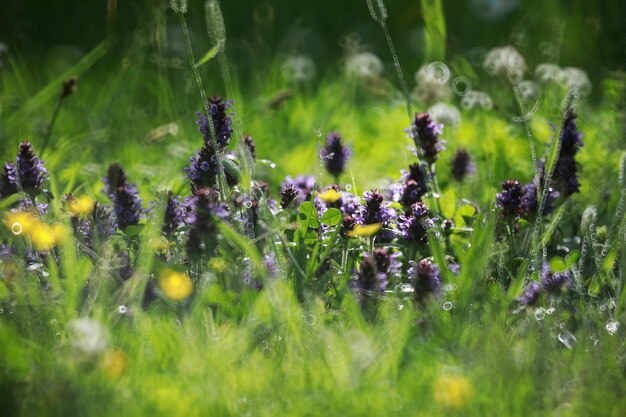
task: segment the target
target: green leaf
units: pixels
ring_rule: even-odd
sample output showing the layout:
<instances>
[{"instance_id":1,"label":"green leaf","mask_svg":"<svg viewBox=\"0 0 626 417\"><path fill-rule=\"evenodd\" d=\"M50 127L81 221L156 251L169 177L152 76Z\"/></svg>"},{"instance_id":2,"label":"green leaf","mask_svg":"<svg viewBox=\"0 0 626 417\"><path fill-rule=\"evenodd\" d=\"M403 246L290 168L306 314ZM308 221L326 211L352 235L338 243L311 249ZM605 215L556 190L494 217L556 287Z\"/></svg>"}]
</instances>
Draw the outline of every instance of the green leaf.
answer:
<instances>
[{"instance_id":1,"label":"green leaf","mask_svg":"<svg viewBox=\"0 0 626 417\"><path fill-rule=\"evenodd\" d=\"M341 213L339 209L333 208L329 208L322 216L320 220L320 222L329 226L334 226L340 223L342 219Z\"/></svg>"},{"instance_id":2,"label":"green leaf","mask_svg":"<svg viewBox=\"0 0 626 417\"><path fill-rule=\"evenodd\" d=\"M305 244L310 245L316 243L318 240L318 233L312 230L308 230L310 231L305 232L304 236L304 240L303 238Z\"/></svg>"},{"instance_id":3,"label":"green leaf","mask_svg":"<svg viewBox=\"0 0 626 417\"><path fill-rule=\"evenodd\" d=\"M561 257L554 257L550 259L550 268L552 272L559 272L563 271L567 269L567 264L563 258Z\"/></svg>"},{"instance_id":4,"label":"green leaf","mask_svg":"<svg viewBox=\"0 0 626 417\"><path fill-rule=\"evenodd\" d=\"M307 201L302 204L299 208L299 214L298 218L301 225L308 229L309 228L320 228L320 223L318 219L318 215L317 210L311 202Z\"/></svg>"},{"instance_id":5,"label":"green leaf","mask_svg":"<svg viewBox=\"0 0 626 417\"><path fill-rule=\"evenodd\" d=\"M566 257L566 265L568 269L570 268L576 263L580 256L580 251L578 250L573 250L569 252L569 253Z\"/></svg>"},{"instance_id":6,"label":"green leaf","mask_svg":"<svg viewBox=\"0 0 626 417\"><path fill-rule=\"evenodd\" d=\"M203 65L215 57L216 57L220 50L222 46L222 42L220 42L217 44L208 51L206 53L199 61L194 64L194 68L197 68Z\"/></svg>"}]
</instances>

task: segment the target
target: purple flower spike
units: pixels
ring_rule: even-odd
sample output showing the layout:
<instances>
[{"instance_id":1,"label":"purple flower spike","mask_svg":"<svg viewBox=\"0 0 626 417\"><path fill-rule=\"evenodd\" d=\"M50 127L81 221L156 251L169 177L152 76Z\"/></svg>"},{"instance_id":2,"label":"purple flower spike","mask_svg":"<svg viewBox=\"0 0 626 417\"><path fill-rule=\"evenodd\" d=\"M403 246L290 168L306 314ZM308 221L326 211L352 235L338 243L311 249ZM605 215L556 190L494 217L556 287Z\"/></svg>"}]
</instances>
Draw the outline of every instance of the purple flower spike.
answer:
<instances>
[{"instance_id":1,"label":"purple flower spike","mask_svg":"<svg viewBox=\"0 0 626 417\"><path fill-rule=\"evenodd\" d=\"M429 114L424 112L425 113L416 113L412 128L411 135L422 151L424 160L430 164L436 161L438 153L444 149L443 145L445 142L439 139L439 135L442 133L443 125L437 123L430 118Z\"/></svg>"},{"instance_id":2,"label":"purple flower spike","mask_svg":"<svg viewBox=\"0 0 626 417\"><path fill-rule=\"evenodd\" d=\"M31 193L40 191L43 184L48 175L48 173L44 166L42 161L37 157L30 142L21 142L16 159L16 164L19 183L24 191Z\"/></svg>"},{"instance_id":3,"label":"purple flower spike","mask_svg":"<svg viewBox=\"0 0 626 417\"><path fill-rule=\"evenodd\" d=\"M441 287L441 277L439 269L437 265L428 259L424 259L417 263L414 261L409 261L410 266L408 273L415 291L415 296L418 301L420 301L430 295L436 295L439 291Z\"/></svg>"},{"instance_id":4,"label":"purple flower spike","mask_svg":"<svg viewBox=\"0 0 626 417\"><path fill-rule=\"evenodd\" d=\"M230 117L234 113L226 113L232 106L233 101L224 101L224 99L216 96L210 99L209 106L209 113L211 116L216 138L215 142L220 149L227 146L233 132L231 125L232 122ZM199 127L200 131L203 135L205 143L210 143L211 135L211 130L207 116L203 113L196 113L198 116L196 123Z\"/></svg>"},{"instance_id":5,"label":"purple flower spike","mask_svg":"<svg viewBox=\"0 0 626 417\"><path fill-rule=\"evenodd\" d=\"M337 179L343 172L347 161L351 155L350 149L342 143L341 135L337 132L328 134L326 146L320 150L320 157L327 171Z\"/></svg>"},{"instance_id":6,"label":"purple flower spike","mask_svg":"<svg viewBox=\"0 0 626 417\"><path fill-rule=\"evenodd\" d=\"M123 231L130 226L137 225L143 212L142 203L135 185L127 183L126 175L122 167L118 164L114 163L109 166L107 176L104 178L105 190L113 204L113 212L118 228Z\"/></svg>"}]
</instances>

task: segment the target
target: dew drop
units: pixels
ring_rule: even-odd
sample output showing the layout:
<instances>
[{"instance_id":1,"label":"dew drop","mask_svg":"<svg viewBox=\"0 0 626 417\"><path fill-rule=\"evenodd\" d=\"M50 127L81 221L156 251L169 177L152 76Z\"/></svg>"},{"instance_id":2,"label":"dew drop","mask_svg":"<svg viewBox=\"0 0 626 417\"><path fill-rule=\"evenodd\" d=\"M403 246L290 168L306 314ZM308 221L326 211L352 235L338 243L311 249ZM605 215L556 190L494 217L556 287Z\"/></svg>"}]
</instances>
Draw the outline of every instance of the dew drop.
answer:
<instances>
[{"instance_id":1,"label":"dew drop","mask_svg":"<svg viewBox=\"0 0 626 417\"><path fill-rule=\"evenodd\" d=\"M454 303L447 301L442 304L442 306L443 310L448 311L452 310L453 304Z\"/></svg>"},{"instance_id":2,"label":"dew drop","mask_svg":"<svg viewBox=\"0 0 626 417\"><path fill-rule=\"evenodd\" d=\"M556 311L556 309L552 307L550 309L549 307L546 311L547 314L550 315L554 314Z\"/></svg>"},{"instance_id":3,"label":"dew drop","mask_svg":"<svg viewBox=\"0 0 626 417\"><path fill-rule=\"evenodd\" d=\"M117 309L120 314L126 314L128 310L129 309L125 306L123 305L119 305Z\"/></svg>"},{"instance_id":4,"label":"dew drop","mask_svg":"<svg viewBox=\"0 0 626 417\"><path fill-rule=\"evenodd\" d=\"M574 335L569 332L565 330L562 331L562 332L558 334L558 340L566 347L571 350L576 342L577 340Z\"/></svg>"},{"instance_id":5,"label":"dew drop","mask_svg":"<svg viewBox=\"0 0 626 417\"><path fill-rule=\"evenodd\" d=\"M264 351L268 349L269 349L269 343L266 341L264 340L259 343L259 347Z\"/></svg>"},{"instance_id":6,"label":"dew drop","mask_svg":"<svg viewBox=\"0 0 626 417\"><path fill-rule=\"evenodd\" d=\"M547 311L543 308L537 308L534 313L534 316L537 321L540 321L544 319L546 312Z\"/></svg>"},{"instance_id":7,"label":"dew drop","mask_svg":"<svg viewBox=\"0 0 626 417\"><path fill-rule=\"evenodd\" d=\"M620 325L620 323L616 321L611 321L613 322L608 322L605 327L606 327L607 332L611 335L615 335L619 329Z\"/></svg>"}]
</instances>

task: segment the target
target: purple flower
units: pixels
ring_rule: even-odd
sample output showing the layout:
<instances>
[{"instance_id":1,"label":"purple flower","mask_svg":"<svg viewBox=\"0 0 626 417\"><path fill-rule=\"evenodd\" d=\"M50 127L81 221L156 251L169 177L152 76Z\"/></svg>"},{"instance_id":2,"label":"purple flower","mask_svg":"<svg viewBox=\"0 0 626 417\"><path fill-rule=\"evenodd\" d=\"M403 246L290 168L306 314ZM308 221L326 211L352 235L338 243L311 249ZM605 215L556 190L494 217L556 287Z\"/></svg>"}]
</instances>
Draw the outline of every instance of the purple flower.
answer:
<instances>
[{"instance_id":1,"label":"purple flower","mask_svg":"<svg viewBox=\"0 0 626 417\"><path fill-rule=\"evenodd\" d=\"M575 160L575 156L581 146L583 146L582 133L578 132L575 120L577 116L573 110L569 109L566 113L561 134L561 146L558 159L554 170L553 179L555 186L565 198L579 191L580 184L578 180L578 165Z\"/></svg>"},{"instance_id":2,"label":"purple flower","mask_svg":"<svg viewBox=\"0 0 626 417\"><path fill-rule=\"evenodd\" d=\"M186 209L180 201L179 197L173 197L171 191L167 191L167 203L164 216L164 222L162 228L163 232L167 234L173 233L181 226L185 223L185 213Z\"/></svg>"},{"instance_id":3,"label":"purple flower","mask_svg":"<svg viewBox=\"0 0 626 417\"><path fill-rule=\"evenodd\" d=\"M525 214L536 214L539 208L537 189L534 183L530 183L523 186L520 204L521 208ZM544 214L550 213L553 209L552 203L560 194L549 187L546 200L544 204Z\"/></svg>"},{"instance_id":4,"label":"purple flower","mask_svg":"<svg viewBox=\"0 0 626 417\"><path fill-rule=\"evenodd\" d=\"M186 168L185 169L191 181L191 186L192 192L205 187L215 187L217 181L218 171L217 155L212 145L206 142L202 149L197 153L195 157L190 158L191 166Z\"/></svg>"},{"instance_id":5,"label":"purple flower","mask_svg":"<svg viewBox=\"0 0 626 417\"><path fill-rule=\"evenodd\" d=\"M437 294L441 287L441 277L439 269L437 265L428 259L424 259L417 263L414 261L409 261L410 267L408 271L408 275L414 288L416 300L420 301L429 295Z\"/></svg>"},{"instance_id":6,"label":"purple flower","mask_svg":"<svg viewBox=\"0 0 626 417\"><path fill-rule=\"evenodd\" d=\"M456 181L461 182L468 176L476 172L476 166L471 156L468 151L462 148L458 148L456 152L454 157L452 161L452 176Z\"/></svg>"},{"instance_id":7,"label":"purple flower","mask_svg":"<svg viewBox=\"0 0 626 417\"><path fill-rule=\"evenodd\" d=\"M187 244L187 251L192 256L213 256L217 251L217 230L216 221L220 219L224 220L228 218L230 213L224 203L220 203L218 191L208 188L201 188L195 192L193 197L188 200L187 204L193 204L193 216L188 216L188 219L192 221Z\"/></svg>"},{"instance_id":8,"label":"purple flower","mask_svg":"<svg viewBox=\"0 0 626 417\"><path fill-rule=\"evenodd\" d=\"M364 204L359 207L357 213L357 223L370 224L380 223L384 228L395 218L395 210L387 206L389 205L383 202L383 195L377 190L373 190L364 192Z\"/></svg>"},{"instance_id":9,"label":"purple flower","mask_svg":"<svg viewBox=\"0 0 626 417\"><path fill-rule=\"evenodd\" d=\"M548 263L544 263L542 267L541 275L541 283L543 288L549 293L558 294L566 286L567 286L572 279L570 271L553 272L550 270L550 266Z\"/></svg>"},{"instance_id":10,"label":"purple flower","mask_svg":"<svg viewBox=\"0 0 626 417\"><path fill-rule=\"evenodd\" d=\"M209 113L211 117L216 138L215 142L219 148L227 147L233 132L231 126L231 120L232 112L227 114L227 112L232 106L233 101L224 101L223 98L217 96L210 99L209 104ZM196 113L198 116L196 123L199 127L200 131L203 135L205 143L210 143L211 135L211 130L208 119L206 114L202 113Z\"/></svg>"},{"instance_id":11,"label":"purple flower","mask_svg":"<svg viewBox=\"0 0 626 417\"><path fill-rule=\"evenodd\" d=\"M532 281L532 282L528 284L522 296L518 297L518 300L522 306L531 306L535 304L538 300L541 293L541 288L540 284L536 281Z\"/></svg>"},{"instance_id":12,"label":"purple flower","mask_svg":"<svg viewBox=\"0 0 626 417\"><path fill-rule=\"evenodd\" d=\"M425 204L421 202L417 202L412 205L410 209L404 214L399 216L398 223L398 230L403 238L410 242L425 242L427 239L427 230L433 226L433 219L428 218L429 210Z\"/></svg>"},{"instance_id":13,"label":"purple flower","mask_svg":"<svg viewBox=\"0 0 626 417\"><path fill-rule=\"evenodd\" d=\"M251 136L246 134L243 138L243 143L246 147L250 153L250 156L251 154L253 160L256 160L256 145L252 137Z\"/></svg>"},{"instance_id":14,"label":"purple flower","mask_svg":"<svg viewBox=\"0 0 626 417\"><path fill-rule=\"evenodd\" d=\"M300 202L308 201L312 199L311 198L315 189L316 180L314 176L299 176L294 178L287 176L281 186L284 189L288 185L292 185L298 193L298 197Z\"/></svg>"},{"instance_id":15,"label":"purple flower","mask_svg":"<svg viewBox=\"0 0 626 417\"><path fill-rule=\"evenodd\" d=\"M105 185L105 191L113 203L113 211L116 223L118 228L123 231L130 226L137 225L143 212L142 203L135 185L127 183L126 175L122 167L119 164L115 163L109 166L107 175L103 181Z\"/></svg>"},{"instance_id":16,"label":"purple flower","mask_svg":"<svg viewBox=\"0 0 626 417\"><path fill-rule=\"evenodd\" d=\"M352 284L353 291L362 296L372 295L376 293L383 293L387 287L390 278L400 274L401 263L397 260L401 253L390 253L388 249L384 248L376 248L373 253L367 252L363 253L363 259L360 264L359 269Z\"/></svg>"},{"instance_id":17,"label":"purple flower","mask_svg":"<svg viewBox=\"0 0 626 417\"><path fill-rule=\"evenodd\" d=\"M497 193L496 200L496 204L498 208L502 209L502 212L505 217L519 217L522 213L521 201L522 197L522 189L519 181L517 180L509 179L502 183L503 192Z\"/></svg>"},{"instance_id":18,"label":"purple flower","mask_svg":"<svg viewBox=\"0 0 626 417\"><path fill-rule=\"evenodd\" d=\"M337 132L328 134L326 146L320 150L320 157L327 171L337 179L343 172L347 161L351 155L350 149L342 143L341 135Z\"/></svg>"},{"instance_id":19,"label":"purple flower","mask_svg":"<svg viewBox=\"0 0 626 417\"><path fill-rule=\"evenodd\" d=\"M4 198L14 194L18 192L18 176L17 167L13 164L8 162L4 164L2 176L0 178L0 198Z\"/></svg>"},{"instance_id":20,"label":"purple flower","mask_svg":"<svg viewBox=\"0 0 626 417\"><path fill-rule=\"evenodd\" d=\"M285 184L282 188L280 193L281 199L281 208L286 209L294 206L299 203L299 195L298 191L293 184Z\"/></svg>"},{"instance_id":21,"label":"purple flower","mask_svg":"<svg viewBox=\"0 0 626 417\"><path fill-rule=\"evenodd\" d=\"M432 164L437 158L438 153L445 148L443 148L444 141L439 139L439 135L442 133L443 125L437 123L431 119L428 113L424 112L425 113L416 113L411 132L411 136L414 140L417 146L422 150L424 160L430 164Z\"/></svg>"},{"instance_id":22,"label":"purple flower","mask_svg":"<svg viewBox=\"0 0 626 417\"><path fill-rule=\"evenodd\" d=\"M30 142L22 142L19 147L16 162L19 183L23 190L29 193L38 192L43 184L48 175L48 173L44 166L42 161L37 157Z\"/></svg>"},{"instance_id":23,"label":"purple flower","mask_svg":"<svg viewBox=\"0 0 626 417\"><path fill-rule=\"evenodd\" d=\"M415 203L421 201L421 198L425 195L428 190L428 173L425 165L417 163L410 165L408 173L405 178L405 184L402 190L401 202L404 206L409 207Z\"/></svg>"}]
</instances>

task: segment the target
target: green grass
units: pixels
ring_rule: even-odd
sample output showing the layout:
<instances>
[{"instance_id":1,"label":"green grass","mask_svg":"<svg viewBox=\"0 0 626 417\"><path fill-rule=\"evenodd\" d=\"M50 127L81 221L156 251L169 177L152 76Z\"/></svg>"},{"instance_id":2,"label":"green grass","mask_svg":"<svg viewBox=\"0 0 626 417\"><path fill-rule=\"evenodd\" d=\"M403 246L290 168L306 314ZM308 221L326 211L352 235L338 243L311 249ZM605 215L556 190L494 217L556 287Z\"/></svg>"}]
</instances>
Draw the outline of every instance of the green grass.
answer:
<instances>
[{"instance_id":1,"label":"green grass","mask_svg":"<svg viewBox=\"0 0 626 417\"><path fill-rule=\"evenodd\" d=\"M447 58L453 73L468 75L476 89L490 93L495 105L493 110L462 110L462 124L443 130L447 144L436 165L441 217L467 222L471 230L447 236L439 228L429 236L429 244L417 248L399 241L389 246L403 253L404 274L393 281L393 290L365 304L358 301L347 284L371 244L369 239L344 239L333 222L320 238L308 228L316 214L305 209L270 212L264 199L254 241L244 236L239 224L220 223L215 256L187 262L185 251L186 228L174 238L166 255L155 252L164 206L156 191L190 195L185 171L189 158L203 145L193 113L204 108L182 49L180 69L154 65L149 46L163 48L155 34L159 29L149 25L125 46L106 41L80 59L52 53L47 59L57 65L36 65L12 52L0 77L0 158L12 160L20 142L27 139L40 149L55 108L61 79L78 74L78 90L64 100L48 146L42 156L51 175L47 186L54 195L44 221L71 224L61 197L67 192L109 203L101 184L110 162L120 162L145 201L158 201L139 226L95 244L93 254L70 235L52 253L40 254L41 267L28 268L23 256L30 243L1 224L0 243L16 243L15 254L0 261L0 409L11 415L164 415L323 416L333 415L486 416L622 416L626 413L625 270L626 266L624 200L626 194L623 115L626 86L623 76L612 74L593 86L598 96L574 101L585 145L576 156L581 168L581 189L540 222L537 239L532 239L533 218L508 240L494 199L504 180L514 177L527 184L534 176L528 136L523 124L513 121L518 114L513 87L474 68L462 55ZM257 144L255 179L266 180L275 199L284 175L315 174L321 186L333 183L317 157L327 133L338 129L355 153L339 183L357 193L386 185L417 159L407 148L413 141L404 133L410 122L391 68L379 79L363 81L346 78L337 66L321 79L296 85L283 77L277 57L248 79L235 77L225 88L217 58L198 67L209 96L233 90L240 132L251 133ZM527 269L533 255L557 268L571 269L575 280L568 290L555 297L542 296L536 307L521 309L516 299L538 272ZM551 85L542 86L538 109L528 123L539 160L547 157L567 90ZM432 256L441 267L447 287L440 295L420 302L397 288L407 281L407 262ZM194 284L191 297L175 303L157 289L152 303L142 302L145 286L155 285L164 266L188 272ZM457 147L467 148L475 158L478 172L461 185L453 180L449 163ZM104 333L84 339L104 342L100 348L84 348L74 326L78 317L91 317ZM432 25L429 52L440 58L446 25L438 20ZM262 255L274 252L282 272L272 280L264 270ZM133 277L121 281L118 253L128 253ZM444 255L451 255L462 265L458 276L446 272ZM286 89L293 95L278 110L268 103ZM243 284L242 276L249 271L264 286L260 291ZM424 1L431 13L441 18L441 3ZM16 200L0 200L2 219ZM333 260L327 272L317 271L324 257ZM209 49L195 43L196 61ZM414 111L425 111L428 104L415 101ZM623 323L615 332L608 332L613 322Z\"/></svg>"}]
</instances>

